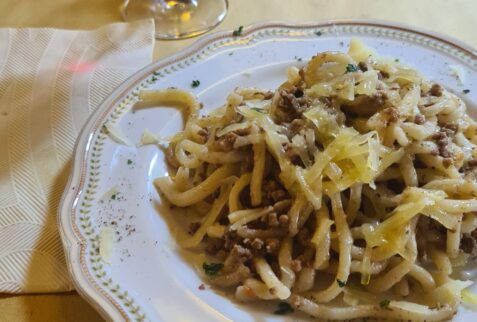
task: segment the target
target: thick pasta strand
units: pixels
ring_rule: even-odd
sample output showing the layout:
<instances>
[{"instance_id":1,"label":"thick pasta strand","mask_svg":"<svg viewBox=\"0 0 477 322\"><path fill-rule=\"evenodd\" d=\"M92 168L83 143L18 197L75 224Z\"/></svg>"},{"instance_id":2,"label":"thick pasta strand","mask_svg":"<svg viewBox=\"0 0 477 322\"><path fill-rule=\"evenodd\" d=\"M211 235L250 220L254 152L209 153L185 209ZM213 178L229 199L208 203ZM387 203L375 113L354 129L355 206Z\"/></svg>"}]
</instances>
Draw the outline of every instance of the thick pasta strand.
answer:
<instances>
[{"instance_id":1,"label":"thick pasta strand","mask_svg":"<svg viewBox=\"0 0 477 322\"><path fill-rule=\"evenodd\" d=\"M371 292L378 294L378 293L382 293L388 290L396 284L406 275L411 271L412 263L406 260L402 260L400 263L395 266L385 274L376 278L372 279L370 283L366 288Z\"/></svg>"},{"instance_id":2,"label":"thick pasta strand","mask_svg":"<svg viewBox=\"0 0 477 322\"><path fill-rule=\"evenodd\" d=\"M289 289L280 281L271 268L264 258L254 258L254 264L255 268L260 277L268 287L269 289L273 289L273 291L277 296L279 298L283 300L288 298L291 293Z\"/></svg>"},{"instance_id":3,"label":"thick pasta strand","mask_svg":"<svg viewBox=\"0 0 477 322\"><path fill-rule=\"evenodd\" d=\"M191 238L183 242L183 246L187 248L197 246L201 241L205 235L208 229L215 221L219 215L225 205L227 201L229 192L230 192L230 188L231 184L222 188L219 197L215 200L211 210L200 227Z\"/></svg>"},{"instance_id":4,"label":"thick pasta strand","mask_svg":"<svg viewBox=\"0 0 477 322\"><path fill-rule=\"evenodd\" d=\"M234 166L223 166L215 171L211 176L198 185L186 191L182 192L177 190L170 177L163 177L154 180L154 184L166 197L173 204L181 207L190 206L204 199L217 189L218 187L222 185L224 180L235 172Z\"/></svg>"},{"instance_id":5,"label":"thick pasta strand","mask_svg":"<svg viewBox=\"0 0 477 322\"><path fill-rule=\"evenodd\" d=\"M340 193L337 193L331 196L331 203L336 227L339 237L339 266L336 275L336 279L329 287L322 291L314 293L313 294L314 299L318 302L327 302L333 299L342 292L342 287L340 287L340 283L346 283L347 280L350 273L351 259L351 253L352 237L346 220L346 216L342 208Z\"/></svg>"},{"instance_id":6,"label":"thick pasta strand","mask_svg":"<svg viewBox=\"0 0 477 322\"><path fill-rule=\"evenodd\" d=\"M249 173L245 173L240 176L240 177L235 183L230 192L228 204L229 210L230 212L234 212L240 210L242 207L240 200L240 194L245 187L248 186L251 180L251 174Z\"/></svg>"},{"instance_id":7,"label":"thick pasta strand","mask_svg":"<svg viewBox=\"0 0 477 322\"><path fill-rule=\"evenodd\" d=\"M353 222L355 218L361 204L362 184L356 184L350 187L350 196L349 201L346 208L347 219L350 226Z\"/></svg>"},{"instance_id":8,"label":"thick pasta strand","mask_svg":"<svg viewBox=\"0 0 477 322\"><path fill-rule=\"evenodd\" d=\"M411 312L398 306L391 306L393 310L383 310L379 305L362 305L347 307L337 307L328 305L318 304L298 295L292 295L288 301L296 309L304 312L314 317L325 320L348 320L372 316L378 318L397 320L409 320L417 322L421 322L444 321L450 319L455 313L456 308L449 306L443 306L438 309L431 309L425 306L420 306L418 311Z\"/></svg>"},{"instance_id":9,"label":"thick pasta strand","mask_svg":"<svg viewBox=\"0 0 477 322\"><path fill-rule=\"evenodd\" d=\"M317 213L317 227L315 232L310 242L314 245L316 251L315 256L314 264L313 265L315 269L320 270L324 269L328 266L330 255L330 245L331 241L330 236L330 228L333 224L333 221L329 219L329 213L326 205L324 203L321 208Z\"/></svg>"},{"instance_id":10,"label":"thick pasta strand","mask_svg":"<svg viewBox=\"0 0 477 322\"><path fill-rule=\"evenodd\" d=\"M461 230L461 225L459 225L453 230L448 230L447 232L447 236L446 251L450 258L456 258L458 255L460 250ZM462 215L459 216L461 222Z\"/></svg>"},{"instance_id":11,"label":"thick pasta strand","mask_svg":"<svg viewBox=\"0 0 477 322\"><path fill-rule=\"evenodd\" d=\"M254 163L252 174L250 186L250 197L252 206L256 206L262 203L262 185L264 173L265 165L266 147L264 142L253 144L253 157Z\"/></svg>"},{"instance_id":12,"label":"thick pasta strand","mask_svg":"<svg viewBox=\"0 0 477 322\"><path fill-rule=\"evenodd\" d=\"M293 292L296 293L302 293L310 290L313 288L315 280L316 271L313 267L309 266L306 266L299 272L297 280L293 288Z\"/></svg>"},{"instance_id":13,"label":"thick pasta strand","mask_svg":"<svg viewBox=\"0 0 477 322\"><path fill-rule=\"evenodd\" d=\"M236 296L239 300L246 301L260 299L265 300L269 300L278 299L276 295L271 292L269 287L265 283L253 278L249 278L244 281L243 286L239 286L236 291Z\"/></svg>"},{"instance_id":14,"label":"thick pasta strand","mask_svg":"<svg viewBox=\"0 0 477 322\"><path fill-rule=\"evenodd\" d=\"M293 242L293 238L287 237L282 243L279 252L278 257L278 261L280 268L281 281L287 288L291 289L295 282L296 278L295 273L291 267L292 258Z\"/></svg>"}]
</instances>

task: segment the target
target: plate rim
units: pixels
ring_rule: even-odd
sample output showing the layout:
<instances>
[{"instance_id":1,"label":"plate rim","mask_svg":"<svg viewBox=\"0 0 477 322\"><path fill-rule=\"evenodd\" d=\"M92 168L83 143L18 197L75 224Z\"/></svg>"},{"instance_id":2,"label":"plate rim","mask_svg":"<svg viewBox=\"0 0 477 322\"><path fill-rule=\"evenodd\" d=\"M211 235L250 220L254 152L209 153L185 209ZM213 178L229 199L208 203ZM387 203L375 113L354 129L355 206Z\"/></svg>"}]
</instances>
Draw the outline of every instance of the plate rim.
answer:
<instances>
[{"instance_id":1,"label":"plate rim","mask_svg":"<svg viewBox=\"0 0 477 322\"><path fill-rule=\"evenodd\" d=\"M57 220L68 269L73 283L77 292L107 320L122 320L129 321L130 319L123 306L95 281L87 267L85 256L87 241L76 225L75 214L77 203L85 184L86 168L90 145L102 122L111 112L113 107L117 105L121 99L149 75L155 71L161 69L185 59L205 48L211 43L228 38L234 39L231 30L213 32L198 39L192 44L172 55L161 59L144 67L131 76L121 84L105 99L101 102L96 110L91 114L79 133L74 146L70 174L58 207ZM477 49L454 37L437 32L403 23L379 19L330 19L332 20L311 21L303 23L276 20L264 21L243 26L242 38L260 30L274 28L280 28L303 29L329 27L337 25L348 25L386 28L419 35L439 41L466 53L477 60Z\"/></svg>"}]
</instances>

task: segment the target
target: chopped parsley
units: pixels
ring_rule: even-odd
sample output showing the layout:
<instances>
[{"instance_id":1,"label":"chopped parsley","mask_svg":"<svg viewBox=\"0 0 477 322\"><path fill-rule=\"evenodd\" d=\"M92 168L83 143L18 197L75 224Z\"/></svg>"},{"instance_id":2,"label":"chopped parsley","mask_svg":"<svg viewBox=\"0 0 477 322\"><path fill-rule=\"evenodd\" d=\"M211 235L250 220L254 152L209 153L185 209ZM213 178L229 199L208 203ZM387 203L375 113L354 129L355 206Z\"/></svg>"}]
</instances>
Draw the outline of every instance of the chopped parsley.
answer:
<instances>
[{"instance_id":1,"label":"chopped parsley","mask_svg":"<svg viewBox=\"0 0 477 322\"><path fill-rule=\"evenodd\" d=\"M379 304L379 306L383 309L389 308L388 307L390 303L390 300L386 299L382 300Z\"/></svg>"},{"instance_id":2,"label":"chopped parsley","mask_svg":"<svg viewBox=\"0 0 477 322\"><path fill-rule=\"evenodd\" d=\"M116 194L112 194L114 195L111 195L111 199L114 200L116 200L117 195Z\"/></svg>"},{"instance_id":3,"label":"chopped parsley","mask_svg":"<svg viewBox=\"0 0 477 322\"><path fill-rule=\"evenodd\" d=\"M243 27L244 26L239 26L238 29L234 30L232 34L235 37L237 37L242 35Z\"/></svg>"},{"instance_id":4,"label":"chopped parsley","mask_svg":"<svg viewBox=\"0 0 477 322\"><path fill-rule=\"evenodd\" d=\"M130 159L128 159L127 162L128 165L130 165L134 162Z\"/></svg>"},{"instance_id":5,"label":"chopped parsley","mask_svg":"<svg viewBox=\"0 0 477 322\"><path fill-rule=\"evenodd\" d=\"M336 280L340 288L346 287L345 286L346 284L347 283L338 279Z\"/></svg>"},{"instance_id":6,"label":"chopped parsley","mask_svg":"<svg viewBox=\"0 0 477 322\"><path fill-rule=\"evenodd\" d=\"M253 110L257 112L264 113L263 109L257 108L255 107L250 109Z\"/></svg>"},{"instance_id":7,"label":"chopped parsley","mask_svg":"<svg viewBox=\"0 0 477 322\"><path fill-rule=\"evenodd\" d=\"M209 263L204 262L202 266L204 270L205 273L209 276L214 276L222 269L224 265L221 263L213 263L207 264Z\"/></svg>"},{"instance_id":8,"label":"chopped parsley","mask_svg":"<svg viewBox=\"0 0 477 322\"><path fill-rule=\"evenodd\" d=\"M399 58L398 60L397 58L393 61L398 62L399 62Z\"/></svg>"},{"instance_id":9,"label":"chopped parsley","mask_svg":"<svg viewBox=\"0 0 477 322\"><path fill-rule=\"evenodd\" d=\"M322 36L323 33L321 31L317 31L316 33L315 31L315 35L320 36Z\"/></svg>"},{"instance_id":10,"label":"chopped parsley","mask_svg":"<svg viewBox=\"0 0 477 322\"><path fill-rule=\"evenodd\" d=\"M359 71L358 70L358 67L356 65L352 64L348 64L346 67L346 73L355 72Z\"/></svg>"},{"instance_id":11,"label":"chopped parsley","mask_svg":"<svg viewBox=\"0 0 477 322\"><path fill-rule=\"evenodd\" d=\"M467 94L471 91L469 89L465 89L461 92L464 94Z\"/></svg>"},{"instance_id":12,"label":"chopped parsley","mask_svg":"<svg viewBox=\"0 0 477 322\"><path fill-rule=\"evenodd\" d=\"M198 87L200 85L200 81L198 80L193 80L191 84L191 87L194 88Z\"/></svg>"},{"instance_id":13,"label":"chopped parsley","mask_svg":"<svg viewBox=\"0 0 477 322\"><path fill-rule=\"evenodd\" d=\"M283 315L285 314L294 312L294 310L291 306L291 305L285 302L281 302L278 304L278 308L274 311L274 314L279 315Z\"/></svg>"}]
</instances>

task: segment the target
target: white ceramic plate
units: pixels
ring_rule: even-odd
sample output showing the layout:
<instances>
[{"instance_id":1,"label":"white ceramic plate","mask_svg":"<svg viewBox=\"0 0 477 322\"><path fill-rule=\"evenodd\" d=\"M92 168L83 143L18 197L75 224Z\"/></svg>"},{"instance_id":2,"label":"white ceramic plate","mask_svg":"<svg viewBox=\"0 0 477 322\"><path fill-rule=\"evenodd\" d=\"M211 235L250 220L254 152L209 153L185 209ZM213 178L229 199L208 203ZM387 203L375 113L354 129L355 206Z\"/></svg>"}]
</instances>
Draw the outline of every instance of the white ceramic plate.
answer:
<instances>
[{"instance_id":1,"label":"white ceramic plate","mask_svg":"<svg viewBox=\"0 0 477 322\"><path fill-rule=\"evenodd\" d=\"M106 121L115 122L132 143L138 143L144 127L167 136L181 129L180 113L172 109L155 108L139 110L131 110L140 89L175 87L191 90L209 108L219 107L235 86L254 86L273 89L285 80L285 68L290 65L300 66L318 51L338 50L345 51L351 37L358 37L382 55L394 57L418 69L428 78L442 84L464 97L470 109L477 107L477 57L474 50L455 40L403 26L376 21L336 21L296 25L284 23L266 23L245 28L241 37L233 37L231 32L216 33L201 39L190 48L174 56L158 62L140 71L123 84L103 103L86 124L77 142L72 173L61 204L59 218L61 233L71 274L78 291L107 318L116 321L128 320L135 321L265 321L288 320L304 316L292 315L285 317L273 315L274 306L255 306L235 303L210 289L198 290L202 281L174 243L174 227L167 224L167 212L160 209L160 200L152 184L152 179L167 174L162 152L154 146L129 147L115 143L101 129ZM111 227L114 232L113 254L110 263L105 263L99 254L99 235L104 227ZM466 80L464 84L460 84L450 70L448 65L460 65L465 70ZM477 315L460 308L457 320L475 319ZM192 80L200 80L200 87L191 88ZM470 93L463 95L463 89L471 89ZM113 197L111 190L114 186L117 190Z\"/></svg>"}]
</instances>

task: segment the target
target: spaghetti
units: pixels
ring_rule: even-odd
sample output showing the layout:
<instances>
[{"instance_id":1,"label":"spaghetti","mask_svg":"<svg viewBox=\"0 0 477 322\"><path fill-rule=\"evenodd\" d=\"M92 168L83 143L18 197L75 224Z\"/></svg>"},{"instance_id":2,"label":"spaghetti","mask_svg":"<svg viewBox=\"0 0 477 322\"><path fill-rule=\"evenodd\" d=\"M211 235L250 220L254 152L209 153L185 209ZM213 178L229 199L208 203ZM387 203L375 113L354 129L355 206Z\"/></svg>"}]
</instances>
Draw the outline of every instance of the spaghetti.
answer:
<instances>
[{"instance_id":1,"label":"spaghetti","mask_svg":"<svg viewBox=\"0 0 477 322\"><path fill-rule=\"evenodd\" d=\"M229 95L225 105L205 116L199 117L199 105L192 95L176 89L144 93L144 98L181 104L187 114L184 130L172 137L167 148L167 160L172 169L169 176L156 179L154 184L165 199L175 206L187 208L201 219L191 224L191 237L182 243L184 247L201 249L219 269L207 280L213 285L234 288L237 299L244 301L266 300L287 302L296 309L321 319L343 320L366 317L419 321L443 321L454 316L460 302L460 291L473 283L452 278L453 270L470 260L477 228L477 124L467 114L463 100L438 85L428 82L416 71L394 60L380 57L357 40L352 40L348 53L325 52L316 55L301 69L289 67L287 80L274 92L252 88L239 88Z\"/></svg>"}]
</instances>

